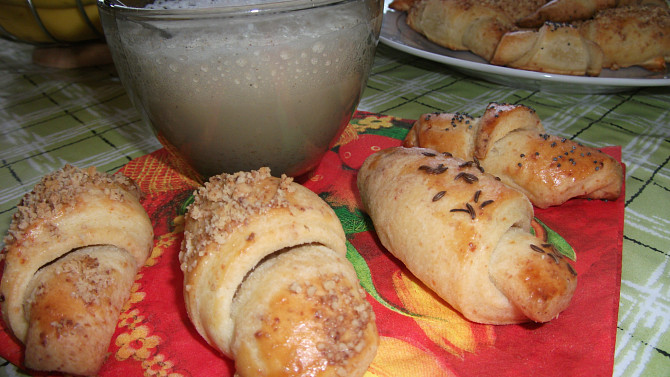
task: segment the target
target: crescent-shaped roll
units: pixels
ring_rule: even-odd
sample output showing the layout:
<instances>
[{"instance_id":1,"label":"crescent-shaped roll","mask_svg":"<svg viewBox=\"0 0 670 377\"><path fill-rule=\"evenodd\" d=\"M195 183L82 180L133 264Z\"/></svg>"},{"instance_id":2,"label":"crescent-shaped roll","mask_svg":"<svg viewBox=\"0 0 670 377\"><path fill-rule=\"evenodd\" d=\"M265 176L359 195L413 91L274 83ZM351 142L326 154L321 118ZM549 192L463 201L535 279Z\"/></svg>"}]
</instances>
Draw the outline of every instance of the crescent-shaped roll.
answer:
<instances>
[{"instance_id":1,"label":"crescent-shaped roll","mask_svg":"<svg viewBox=\"0 0 670 377\"><path fill-rule=\"evenodd\" d=\"M617 0L553 0L540 7L533 13L521 19L517 22L520 27L528 28L539 27L547 21L556 22L568 22L587 19L593 16L597 11L613 7L617 5Z\"/></svg>"},{"instance_id":2,"label":"crescent-shaped roll","mask_svg":"<svg viewBox=\"0 0 670 377\"><path fill-rule=\"evenodd\" d=\"M537 30L526 29L508 32L502 36L490 60L491 64L532 71L570 75L583 75L596 76L601 73L603 62L603 52L597 44L581 35L579 29L571 24L547 22Z\"/></svg>"},{"instance_id":3,"label":"crescent-shaped roll","mask_svg":"<svg viewBox=\"0 0 670 377\"><path fill-rule=\"evenodd\" d=\"M469 50L487 60L491 58L500 39L507 31L514 29L513 20L497 9L479 1L467 0L423 0L416 3L409 9L406 21L409 27L421 34L434 43L453 50Z\"/></svg>"},{"instance_id":4,"label":"crescent-shaped roll","mask_svg":"<svg viewBox=\"0 0 670 377\"><path fill-rule=\"evenodd\" d=\"M146 212L139 202L140 191L133 181L122 175L113 175L99 172L92 168L84 170L66 164L65 167L46 176L19 203L5 240L5 264L0 287L0 303L4 320L16 338L25 344L25 366L35 370L55 371L83 375L96 374L104 361L121 307L128 296L137 271L149 256L153 243L153 227ZM73 272L76 265L77 272L68 278L61 271Z\"/></svg>"},{"instance_id":5,"label":"crescent-shaped roll","mask_svg":"<svg viewBox=\"0 0 670 377\"><path fill-rule=\"evenodd\" d=\"M514 21L531 13L545 2L545 0L489 0L485 1L475 0L395 0L389 5L393 9L407 12L406 22L409 27L423 35L429 40L441 46L455 50L468 50L488 61L492 56L501 38L505 33L517 29Z\"/></svg>"},{"instance_id":6,"label":"crescent-shaped roll","mask_svg":"<svg viewBox=\"0 0 670 377\"><path fill-rule=\"evenodd\" d=\"M628 6L609 9L598 12L593 19L586 20L578 26L583 36L599 45L603 52L603 67L613 69L623 68L637 65L653 71L664 71L668 62L670 62L670 10L667 6L644 5L646 6Z\"/></svg>"},{"instance_id":7,"label":"crescent-shaped roll","mask_svg":"<svg viewBox=\"0 0 670 377\"><path fill-rule=\"evenodd\" d=\"M184 274L184 298L190 319L201 336L210 344L235 361L238 376L362 376L376 354L378 337L373 313L351 263L346 258L345 235L338 218L332 209L316 194L286 177L271 177L269 168L262 168L257 171L215 176L196 192L185 216L185 233L180 256L181 268Z\"/></svg>"},{"instance_id":8,"label":"crescent-shaped roll","mask_svg":"<svg viewBox=\"0 0 670 377\"><path fill-rule=\"evenodd\" d=\"M578 23L578 21L590 19L599 12L610 9L632 6L658 6L668 8L668 5L665 0L552 0L540 7L530 14L523 17L517 21L517 25L524 28L540 27L545 21Z\"/></svg>"},{"instance_id":9,"label":"crescent-shaped roll","mask_svg":"<svg viewBox=\"0 0 670 377\"><path fill-rule=\"evenodd\" d=\"M404 147L423 147L451 153L456 157L468 160L476 160L486 172L499 177L504 183L524 193L536 207L543 208L559 205L573 198L584 198L613 200L619 198L623 183L623 170L621 164L610 156L595 148L586 146L571 140L547 134L536 112L527 106L491 103L480 118L458 113L438 113L424 114L415 123L403 142Z\"/></svg>"},{"instance_id":10,"label":"crescent-shaped roll","mask_svg":"<svg viewBox=\"0 0 670 377\"><path fill-rule=\"evenodd\" d=\"M96 374L106 359L110 340L115 329L119 314L128 296L137 271L137 266L133 257L124 250L111 245L84 247L67 254L39 270L35 275L26 291L25 310L29 325L25 340L26 351L25 365L34 369L37 365L41 370L60 371L90 376Z\"/></svg>"},{"instance_id":11,"label":"crescent-shaped roll","mask_svg":"<svg viewBox=\"0 0 670 377\"><path fill-rule=\"evenodd\" d=\"M367 158L358 174L358 186L365 209L370 216L381 243L419 279L466 318L475 322L491 324L508 324L528 321L545 322L554 318L568 306L577 284L576 272L553 248L530 234L530 225L533 214L532 205L523 194L499 182L495 177L481 172L475 162L458 159L430 149L395 147L380 151Z\"/></svg>"},{"instance_id":12,"label":"crescent-shaped roll","mask_svg":"<svg viewBox=\"0 0 670 377\"><path fill-rule=\"evenodd\" d=\"M389 4L389 8L390 8L397 11L403 12L407 12L418 2L422 0L394 0L390 3Z\"/></svg>"}]
</instances>

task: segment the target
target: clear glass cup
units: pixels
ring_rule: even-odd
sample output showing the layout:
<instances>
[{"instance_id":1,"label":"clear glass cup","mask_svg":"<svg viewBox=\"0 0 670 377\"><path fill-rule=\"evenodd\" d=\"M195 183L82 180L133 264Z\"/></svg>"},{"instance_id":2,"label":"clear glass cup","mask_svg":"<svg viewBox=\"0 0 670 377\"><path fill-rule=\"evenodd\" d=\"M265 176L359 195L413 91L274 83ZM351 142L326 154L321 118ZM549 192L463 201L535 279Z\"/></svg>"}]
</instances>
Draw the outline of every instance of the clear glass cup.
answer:
<instances>
[{"instance_id":1,"label":"clear glass cup","mask_svg":"<svg viewBox=\"0 0 670 377\"><path fill-rule=\"evenodd\" d=\"M134 105L156 132L160 141L204 176L270 167L274 175L284 174L297 176L312 170L346 126L357 106L369 75L379 37L383 5L381 0L331 0L247 1L245 5L191 9L160 10L141 8L146 1L99 0L98 5L105 34L120 78Z\"/></svg>"}]
</instances>

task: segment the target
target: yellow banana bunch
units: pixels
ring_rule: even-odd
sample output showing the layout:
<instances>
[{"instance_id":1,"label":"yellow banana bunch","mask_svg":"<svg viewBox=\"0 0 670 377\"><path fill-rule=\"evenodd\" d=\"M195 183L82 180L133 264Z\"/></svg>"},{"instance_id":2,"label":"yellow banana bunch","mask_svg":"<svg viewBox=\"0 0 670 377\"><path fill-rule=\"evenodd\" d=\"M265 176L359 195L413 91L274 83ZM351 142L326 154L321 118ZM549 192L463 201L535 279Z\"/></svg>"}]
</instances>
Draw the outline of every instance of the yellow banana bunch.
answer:
<instances>
[{"instance_id":1,"label":"yellow banana bunch","mask_svg":"<svg viewBox=\"0 0 670 377\"><path fill-rule=\"evenodd\" d=\"M102 33L96 0L32 0L33 7L37 15L35 15L26 0L0 0L0 33L23 42L34 43L69 43L87 41L101 38Z\"/></svg>"}]
</instances>

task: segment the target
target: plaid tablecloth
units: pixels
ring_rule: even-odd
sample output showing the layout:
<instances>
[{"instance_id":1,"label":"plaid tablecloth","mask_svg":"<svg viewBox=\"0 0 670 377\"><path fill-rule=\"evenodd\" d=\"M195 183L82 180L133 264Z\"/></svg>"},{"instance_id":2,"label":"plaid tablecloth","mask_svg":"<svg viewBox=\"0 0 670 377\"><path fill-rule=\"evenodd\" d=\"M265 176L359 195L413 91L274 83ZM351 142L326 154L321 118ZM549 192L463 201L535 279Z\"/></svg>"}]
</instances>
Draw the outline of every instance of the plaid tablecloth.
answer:
<instances>
[{"instance_id":1,"label":"plaid tablecloth","mask_svg":"<svg viewBox=\"0 0 670 377\"><path fill-rule=\"evenodd\" d=\"M622 159L626 166L626 199L621 287L614 365L614 376L670 376L670 88L637 89L616 94L598 95L559 94L510 88L470 78L451 71L449 67L408 55L380 44L371 77L358 109L408 119L415 119L422 113L440 111L481 114L488 103L493 101L524 104L536 109L548 132L599 147L613 145L621 146ZM4 234L20 197L45 174L68 163L83 166L95 165L102 170L115 172L134 159L160 149L160 144L132 107L112 67L107 66L73 70L53 70L31 64L32 47L0 39L0 218L0 232ZM0 370L0 377L21 373L6 363Z\"/></svg>"}]
</instances>

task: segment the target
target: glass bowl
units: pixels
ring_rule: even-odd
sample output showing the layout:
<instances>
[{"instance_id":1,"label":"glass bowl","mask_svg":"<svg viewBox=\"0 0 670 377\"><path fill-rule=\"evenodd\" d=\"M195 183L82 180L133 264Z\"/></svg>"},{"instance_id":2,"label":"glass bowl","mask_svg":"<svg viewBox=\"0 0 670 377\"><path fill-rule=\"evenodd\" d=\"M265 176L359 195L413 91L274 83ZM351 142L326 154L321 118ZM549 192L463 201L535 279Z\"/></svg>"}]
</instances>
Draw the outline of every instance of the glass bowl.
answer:
<instances>
[{"instance_id":1,"label":"glass bowl","mask_svg":"<svg viewBox=\"0 0 670 377\"><path fill-rule=\"evenodd\" d=\"M284 174L298 176L314 168L346 126L357 106L369 75L379 37L383 5L381 0L290 0L286 1L228 0L227 4L200 8L187 7L178 9L143 9L147 1L98 0L98 5L105 36L120 78L133 103L166 147L188 163L205 178L214 175L270 167L274 175Z\"/></svg>"}]
</instances>

